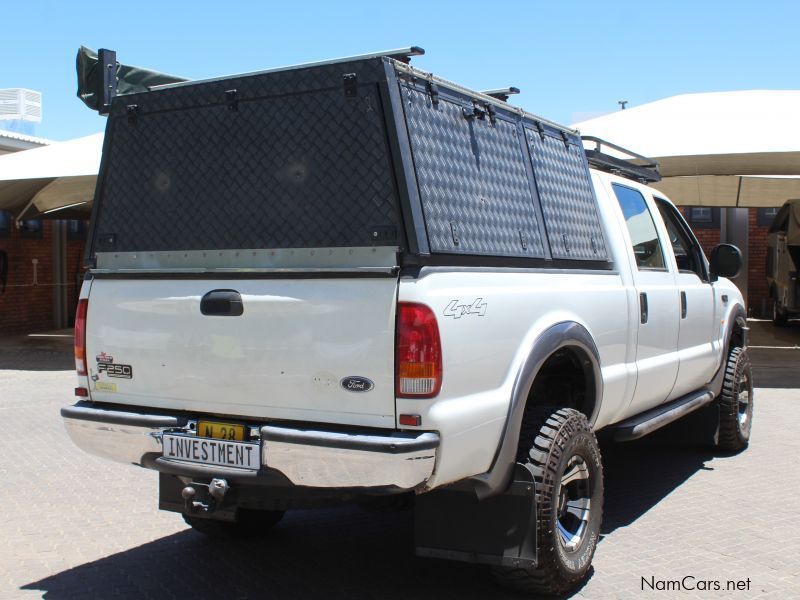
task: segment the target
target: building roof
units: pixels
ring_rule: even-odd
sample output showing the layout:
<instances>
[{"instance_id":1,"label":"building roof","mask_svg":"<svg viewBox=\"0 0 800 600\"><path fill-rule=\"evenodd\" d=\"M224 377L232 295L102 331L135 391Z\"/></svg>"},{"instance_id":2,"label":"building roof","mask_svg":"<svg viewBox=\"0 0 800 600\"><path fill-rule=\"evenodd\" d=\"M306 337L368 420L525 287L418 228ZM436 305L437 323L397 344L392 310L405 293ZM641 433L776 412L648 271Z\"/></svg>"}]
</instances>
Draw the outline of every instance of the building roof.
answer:
<instances>
[{"instance_id":1,"label":"building roof","mask_svg":"<svg viewBox=\"0 0 800 600\"><path fill-rule=\"evenodd\" d=\"M12 152L46 146L53 142L47 139L27 135L0 129L0 153L7 152Z\"/></svg>"}]
</instances>

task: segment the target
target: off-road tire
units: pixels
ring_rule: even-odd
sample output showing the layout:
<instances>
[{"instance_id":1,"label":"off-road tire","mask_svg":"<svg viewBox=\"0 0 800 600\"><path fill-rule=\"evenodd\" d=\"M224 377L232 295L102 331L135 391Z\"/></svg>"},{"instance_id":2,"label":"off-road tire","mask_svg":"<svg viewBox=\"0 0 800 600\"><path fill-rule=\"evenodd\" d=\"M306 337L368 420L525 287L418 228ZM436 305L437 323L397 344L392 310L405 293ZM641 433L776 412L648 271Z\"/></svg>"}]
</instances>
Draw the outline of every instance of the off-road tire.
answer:
<instances>
[{"instance_id":1,"label":"off-road tire","mask_svg":"<svg viewBox=\"0 0 800 600\"><path fill-rule=\"evenodd\" d=\"M246 510L240 509L237 513L237 520L232 522L183 514L184 521L195 530L211 538L222 539L237 539L257 537L264 534L273 528L284 516L284 511L274 510Z\"/></svg>"},{"instance_id":2,"label":"off-road tire","mask_svg":"<svg viewBox=\"0 0 800 600\"><path fill-rule=\"evenodd\" d=\"M603 477L600 450L594 434L584 414L569 408L545 407L529 411L523 419L517 461L529 463L534 474L537 509L537 567L531 570L516 568L493 568L496 578L504 585L523 592L541 594L563 594L578 585L588 572L600 533L603 503ZM557 528L559 507L562 498L561 483L567 466L577 455L589 473L587 492L590 503L588 520L580 542L573 551L568 551L561 539Z\"/></svg>"},{"instance_id":3,"label":"off-road tire","mask_svg":"<svg viewBox=\"0 0 800 600\"><path fill-rule=\"evenodd\" d=\"M719 449L729 452L738 452L744 450L748 445L751 431L753 414L753 385L751 364L746 349L739 347L735 347L730 350L725 367L725 372L722 390L717 404L719 411L719 426L716 443Z\"/></svg>"}]
</instances>

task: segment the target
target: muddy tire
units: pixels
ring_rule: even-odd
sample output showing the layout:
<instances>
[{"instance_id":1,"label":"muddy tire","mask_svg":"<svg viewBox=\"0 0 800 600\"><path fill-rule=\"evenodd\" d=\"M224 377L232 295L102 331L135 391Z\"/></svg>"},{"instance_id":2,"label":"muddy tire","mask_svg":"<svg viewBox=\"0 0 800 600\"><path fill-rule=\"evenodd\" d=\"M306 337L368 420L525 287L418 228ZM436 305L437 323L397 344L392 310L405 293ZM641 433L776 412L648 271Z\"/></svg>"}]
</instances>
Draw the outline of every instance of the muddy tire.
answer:
<instances>
[{"instance_id":1,"label":"muddy tire","mask_svg":"<svg viewBox=\"0 0 800 600\"><path fill-rule=\"evenodd\" d=\"M563 594L578 585L588 572L600 533L603 504L603 472L599 446L585 415L573 409L549 409L530 411L523 421L518 460L529 464L533 471L536 489L538 565L535 569L495 568L493 572L502 584L520 591L539 594Z\"/></svg>"},{"instance_id":2,"label":"muddy tire","mask_svg":"<svg viewBox=\"0 0 800 600\"><path fill-rule=\"evenodd\" d=\"M751 363L746 350L740 347L735 347L730 350L725 367L724 381L721 394L717 403L719 412L719 427L716 440L718 449L728 452L740 452L748 446L752 425L754 396Z\"/></svg>"},{"instance_id":3,"label":"muddy tire","mask_svg":"<svg viewBox=\"0 0 800 600\"><path fill-rule=\"evenodd\" d=\"M183 514L184 521L195 530L211 538L222 539L237 539L257 537L266 533L274 527L284 516L284 511L266 510L248 510L240 509L237 513L237 521L231 522L199 517Z\"/></svg>"}]
</instances>

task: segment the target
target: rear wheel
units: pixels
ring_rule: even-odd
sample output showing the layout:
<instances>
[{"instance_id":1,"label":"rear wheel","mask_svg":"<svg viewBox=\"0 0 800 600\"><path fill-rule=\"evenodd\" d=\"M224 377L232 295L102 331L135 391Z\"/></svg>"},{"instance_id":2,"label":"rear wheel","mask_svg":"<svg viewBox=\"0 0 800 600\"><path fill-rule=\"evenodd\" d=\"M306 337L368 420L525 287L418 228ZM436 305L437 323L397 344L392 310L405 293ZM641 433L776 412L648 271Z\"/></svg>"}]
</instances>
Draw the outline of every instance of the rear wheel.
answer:
<instances>
[{"instance_id":1,"label":"rear wheel","mask_svg":"<svg viewBox=\"0 0 800 600\"><path fill-rule=\"evenodd\" d=\"M183 514L184 521L196 531L213 538L225 539L257 537L264 534L273 528L283 517L285 511L273 510L260 510L238 509L237 514L237 520L232 522Z\"/></svg>"},{"instance_id":2,"label":"rear wheel","mask_svg":"<svg viewBox=\"0 0 800 600\"><path fill-rule=\"evenodd\" d=\"M752 424L754 395L753 390L752 371L749 357L745 349L740 347L735 347L730 350L725 368L725 373L722 391L718 401L719 417L719 429L717 439L717 445L720 449L733 452L737 452L746 448L749 442Z\"/></svg>"},{"instance_id":3,"label":"rear wheel","mask_svg":"<svg viewBox=\"0 0 800 600\"><path fill-rule=\"evenodd\" d=\"M599 536L603 510L603 479L600 449L585 415L573 409L549 409L530 412L523 422L518 460L529 464L533 470L536 488L537 516L537 567L531 570L514 568L498 568L493 571L500 582L518 590L535 593L560 594L570 590L584 578L589 569Z\"/></svg>"}]
</instances>

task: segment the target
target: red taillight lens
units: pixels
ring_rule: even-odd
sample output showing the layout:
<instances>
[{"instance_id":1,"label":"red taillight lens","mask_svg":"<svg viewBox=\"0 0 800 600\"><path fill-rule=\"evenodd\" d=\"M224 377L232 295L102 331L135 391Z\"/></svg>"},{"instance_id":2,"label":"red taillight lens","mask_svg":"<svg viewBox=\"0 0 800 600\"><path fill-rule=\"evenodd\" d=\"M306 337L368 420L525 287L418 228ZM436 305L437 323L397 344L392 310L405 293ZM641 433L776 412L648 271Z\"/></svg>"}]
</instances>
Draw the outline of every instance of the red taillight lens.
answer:
<instances>
[{"instance_id":1,"label":"red taillight lens","mask_svg":"<svg viewBox=\"0 0 800 600\"><path fill-rule=\"evenodd\" d=\"M74 338L74 352L77 374L83 376L87 376L86 343L86 321L88 306L88 299L81 299L78 303L76 312Z\"/></svg>"},{"instance_id":2,"label":"red taillight lens","mask_svg":"<svg viewBox=\"0 0 800 600\"><path fill-rule=\"evenodd\" d=\"M396 378L396 393L398 397L417 398L432 398L440 392L442 381L442 357L440 335L435 315L429 307L422 304L402 302L398 304L397 327L397 340L396 355L397 359Z\"/></svg>"}]
</instances>

